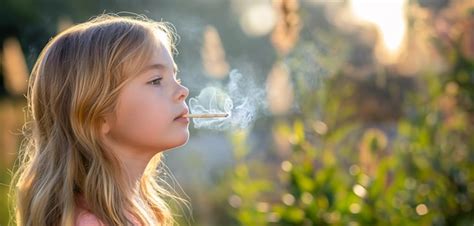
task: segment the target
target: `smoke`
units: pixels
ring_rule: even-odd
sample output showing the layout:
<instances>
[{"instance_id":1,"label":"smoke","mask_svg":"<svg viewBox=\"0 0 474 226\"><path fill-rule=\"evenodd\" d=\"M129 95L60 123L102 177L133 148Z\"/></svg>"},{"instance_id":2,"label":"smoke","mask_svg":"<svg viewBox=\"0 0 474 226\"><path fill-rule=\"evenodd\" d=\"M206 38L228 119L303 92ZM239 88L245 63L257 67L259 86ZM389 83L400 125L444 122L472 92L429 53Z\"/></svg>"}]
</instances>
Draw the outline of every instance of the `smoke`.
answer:
<instances>
[{"instance_id":1,"label":"smoke","mask_svg":"<svg viewBox=\"0 0 474 226\"><path fill-rule=\"evenodd\" d=\"M189 100L189 105L191 113L195 114L216 113L230 113L229 117L223 118L218 118L200 119L194 118L193 121L196 128L204 127L205 128L226 128L229 120L232 115L233 103L230 97L222 90L218 88L214 87L208 87L203 89L197 97L194 97Z\"/></svg>"},{"instance_id":2,"label":"smoke","mask_svg":"<svg viewBox=\"0 0 474 226\"><path fill-rule=\"evenodd\" d=\"M226 87L222 88L214 86L207 87L202 90L198 96L189 99L189 105L190 111L192 114L215 113L230 113L229 117L225 118L213 118L209 119L193 118L194 128L203 128L219 130L223 130L245 128L251 126L256 119L259 111L266 108L265 94L264 90L256 87L254 81L249 77L245 77L236 70L232 70L229 75L229 81Z\"/></svg>"}]
</instances>

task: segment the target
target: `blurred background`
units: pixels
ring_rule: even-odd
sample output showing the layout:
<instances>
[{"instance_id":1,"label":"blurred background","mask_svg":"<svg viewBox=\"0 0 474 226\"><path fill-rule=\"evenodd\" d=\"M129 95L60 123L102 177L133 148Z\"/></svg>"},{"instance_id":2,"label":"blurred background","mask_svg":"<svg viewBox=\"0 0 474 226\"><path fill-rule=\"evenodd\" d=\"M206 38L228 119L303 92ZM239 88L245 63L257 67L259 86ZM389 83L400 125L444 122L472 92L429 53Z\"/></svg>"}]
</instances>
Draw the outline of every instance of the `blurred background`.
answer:
<instances>
[{"instance_id":1,"label":"blurred background","mask_svg":"<svg viewBox=\"0 0 474 226\"><path fill-rule=\"evenodd\" d=\"M132 12L173 23L181 38L178 47L179 53L175 59L180 68L180 77L195 97L205 86L227 84L230 70L236 69L266 95L261 101L255 122L246 128L221 131L191 128L191 138L186 146L167 152L165 162L173 176L165 174L169 179L176 178L192 205L192 213L178 219L184 225L473 225L474 221L474 107L474 2L467 0L198 0L193 1L181 0L0 0L0 226L9 223L8 188L18 147L22 139L21 130L24 120L26 82L36 58L49 39L63 29L102 13ZM254 95L243 92L244 97Z\"/></svg>"}]
</instances>

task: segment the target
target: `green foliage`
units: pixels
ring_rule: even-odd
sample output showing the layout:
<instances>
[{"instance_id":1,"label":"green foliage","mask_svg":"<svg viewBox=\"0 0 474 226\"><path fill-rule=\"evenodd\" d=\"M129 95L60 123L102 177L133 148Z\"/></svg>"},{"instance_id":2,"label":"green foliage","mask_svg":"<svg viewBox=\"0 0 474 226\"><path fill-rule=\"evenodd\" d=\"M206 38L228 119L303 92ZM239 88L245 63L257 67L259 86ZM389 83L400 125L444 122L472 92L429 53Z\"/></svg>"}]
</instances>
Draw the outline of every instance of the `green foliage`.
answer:
<instances>
[{"instance_id":1,"label":"green foliage","mask_svg":"<svg viewBox=\"0 0 474 226\"><path fill-rule=\"evenodd\" d=\"M301 55L298 48L303 45L305 50L310 51L309 56L318 56L322 63L340 60L332 55L322 56L317 48L308 47L307 40L302 40L286 63L294 79L294 87L301 112L288 118L276 118L274 124L275 142L288 144L288 149L276 145L274 152L281 164L264 163L270 173L258 178L234 176L231 183L243 183L240 190L234 190L246 203L232 212L252 212L254 218L235 216L240 225L280 225L284 226L309 225L473 225L474 218L474 142L471 138L474 131L473 96L474 89L472 75L474 59L466 57L466 49L459 48L460 39L454 41L450 48L440 51L448 57L449 70L441 75L433 75L428 67L412 79L419 86L414 90L405 90L402 106L405 111L397 120L386 122L368 122L357 118L359 107L347 101L356 95L356 83L345 82L342 73L334 72L335 76L328 76L315 85L300 73L308 59L308 54ZM261 180L266 177L266 184L272 184L272 188L259 189L254 182ZM268 203L270 207L259 212L255 210L256 201ZM390 70L380 65L381 69L375 77ZM245 169L251 172L257 169L247 165ZM338 42L336 37L330 42ZM281 155L282 149L287 152ZM277 178L272 177L276 172Z\"/></svg>"},{"instance_id":2,"label":"green foliage","mask_svg":"<svg viewBox=\"0 0 474 226\"><path fill-rule=\"evenodd\" d=\"M231 139L235 149L235 157L236 161L235 170L232 176L231 188L233 195L230 196L229 201L230 205L238 209L234 213L234 217L241 223L245 225L264 225L267 220L265 214L258 210L258 198L262 192L269 191L272 187L268 181L264 179L254 179L250 171L249 167L244 158L248 151L246 143L248 133L244 131L238 131L232 134Z\"/></svg>"},{"instance_id":3,"label":"green foliage","mask_svg":"<svg viewBox=\"0 0 474 226\"><path fill-rule=\"evenodd\" d=\"M474 222L474 164L473 142L468 140L473 127L467 123L450 124L442 119L436 102L444 96L441 84L437 84L435 77L425 83L433 85L432 102L420 106L420 100L414 100L413 106L418 106L413 117L406 117L397 122L398 135L388 145L385 133L377 129L363 130L360 125L350 125L330 130L327 135L322 136L308 128L308 118L298 118L291 123L281 122L276 132L286 136L291 146L291 153L278 170L280 180L274 182L272 195L266 194L267 200L271 205L266 214L267 221L265 224L265 215L255 210L255 200L262 200L263 196L258 196L269 189L257 184L271 184L270 180L262 183L261 179L249 179L247 172L253 170L241 163L236 167L234 181L240 185L234 192L242 197L244 204L238 210L237 218L241 225L326 225L330 224L343 225L467 225ZM352 142L341 143L350 135L362 129L364 133L360 138L359 147ZM366 147L372 157L369 162L363 162L359 155ZM462 109L456 109L455 115L462 118L465 113ZM318 145L308 140L317 136L320 140ZM345 149L351 150L341 155Z\"/></svg>"}]
</instances>

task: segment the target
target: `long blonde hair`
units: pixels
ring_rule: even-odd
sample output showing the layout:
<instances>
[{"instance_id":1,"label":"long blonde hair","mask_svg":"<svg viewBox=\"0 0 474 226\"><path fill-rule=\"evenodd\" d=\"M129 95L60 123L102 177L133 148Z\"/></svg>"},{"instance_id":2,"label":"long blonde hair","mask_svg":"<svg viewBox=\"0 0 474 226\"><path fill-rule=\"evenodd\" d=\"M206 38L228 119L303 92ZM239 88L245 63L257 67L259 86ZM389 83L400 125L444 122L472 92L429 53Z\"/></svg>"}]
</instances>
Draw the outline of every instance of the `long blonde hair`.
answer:
<instances>
[{"instance_id":1,"label":"long blonde hair","mask_svg":"<svg viewBox=\"0 0 474 226\"><path fill-rule=\"evenodd\" d=\"M174 51L175 34L168 24L149 20L144 17L122 17L114 15L102 15L89 21L72 27L59 34L48 43L41 53L32 71L27 97L28 101L27 122L24 127L25 139L20 150L20 157L12 185L12 190L14 201L14 212L17 225L74 225L74 214L77 196L82 196L93 214L107 225L127 225L132 224L126 216L125 210L145 225L174 225L173 217L165 199L174 196L157 181L157 167L160 162L161 155L157 154L149 163L142 177L135 187L133 197L126 197L125 192L126 181L122 177L121 164L115 156L108 152L99 138L99 127L104 116L114 111L119 93L126 82L147 63L159 39L169 51Z\"/></svg>"}]
</instances>

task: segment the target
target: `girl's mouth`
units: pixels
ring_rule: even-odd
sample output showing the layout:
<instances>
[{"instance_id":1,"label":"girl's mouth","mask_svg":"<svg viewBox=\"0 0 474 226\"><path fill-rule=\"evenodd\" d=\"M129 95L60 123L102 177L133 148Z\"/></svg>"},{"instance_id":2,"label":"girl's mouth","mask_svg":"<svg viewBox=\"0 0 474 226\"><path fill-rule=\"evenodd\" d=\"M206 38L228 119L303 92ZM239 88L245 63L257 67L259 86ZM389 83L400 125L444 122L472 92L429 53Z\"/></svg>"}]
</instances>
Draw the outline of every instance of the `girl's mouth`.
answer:
<instances>
[{"instance_id":1,"label":"girl's mouth","mask_svg":"<svg viewBox=\"0 0 474 226\"><path fill-rule=\"evenodd\" d=\"M188 123L190 122L189 118L181 116L176 118L175 119L174 121L182 122L187 124Z\"/></svg>"}]
</instances>

